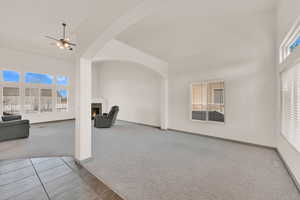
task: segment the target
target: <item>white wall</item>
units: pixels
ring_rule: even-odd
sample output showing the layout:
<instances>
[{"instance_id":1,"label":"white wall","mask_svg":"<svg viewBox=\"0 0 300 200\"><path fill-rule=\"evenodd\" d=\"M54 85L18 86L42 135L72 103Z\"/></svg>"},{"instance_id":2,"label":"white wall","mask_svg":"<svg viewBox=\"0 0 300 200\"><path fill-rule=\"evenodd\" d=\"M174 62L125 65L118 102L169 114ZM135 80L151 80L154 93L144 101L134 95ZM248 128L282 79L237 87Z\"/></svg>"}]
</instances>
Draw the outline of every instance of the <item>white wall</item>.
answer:
<instances>
[{"instance_id":1,"label":"white wall","mask_svg":"<svg viewBox=\"0 0 300 200\"><path fill-rule=\"evenodd\" d=\"M296 0L278 0L277 27L277 49L276 53L279 54L279 46L282 41L287 33L289 31L293 24L300 15L300 1ZM290 169L299 183L300 183L300 153L296 151L296 149L291 146L280 132L280 126L278 126L277 137L277 147ZM279 69L282 69L286 66L279 65L277 60L277 79L278 77L277 86L278 84L277 92L278 90L277 97L278 102L277 107L278 112L277 115L277 120L280 125L280 95L279 91L280 91ZM292 56L288 59L293 59L296 58ZM291 62L294 60L288 60Z\"/></svg>"},{"instance_id":2,"label":"white wall","mask_svg":"<svg viewBox=\"0 0 300 200\"><path fill-rule=\"evenodd\" d=\"M123 120L140 123L157 126L160 126L160 96L161 76L146 67L136 63L126 62L109 61L107 62L102 62L93 64L92 98L97 98L101 97L107 101L108 107L103 110L107 112L110 107L114 105L119 105L120 109L118 119Z\"/></svg>"},{"instance_id":3,"label":"white wall","mask_svg":"<svg viewBox=\"0 0 300 200\"><path fill-rule=\"evenodd\" d=\"M185 32L176 31L177 39L170 34L171 40L173 39L176 44L172 51L175 52L180 48L185 48L187 56L174 58L169 62L169 128L246 142L275 147L276 143L275 139L276 123L275 119L276 111L276 92L275 51L275 11L263 14L245 15L224 17L219 21L220 25L215 25L213 31L206 30L204 34L198 34L198 37L204 37L207 42L200 44L191 41L196 41L197 29L193 32L185 30ZM196 82L204 80L219 80L225 80L225 124L196 122L189 120L190 112L190 99L189 86L191 82ZM200 50L197 53L197 44Z\"/></svg>"},{"instance_id":4,"label":"white wall","mask_svg":"<svg viewBox=\"0 0 300 200\"><path fill-rule=\"evenodd\" d=\"M55 76L56 75L64 75L68 76L70 80L69 95L69 108L68 112L54 112L48 113L28 114L22 113L24 119L29 119L32 123L50 121L54 120L58 120L71 119L75 117L74 108L75 108L74 103L75 103L74 98L74 81L75 73L74 64L66 61L44 56L12 50L0 48L0 70L5 69L19 71L22 75L26 72L45 73Z\"/></svg>"}]
</instances>

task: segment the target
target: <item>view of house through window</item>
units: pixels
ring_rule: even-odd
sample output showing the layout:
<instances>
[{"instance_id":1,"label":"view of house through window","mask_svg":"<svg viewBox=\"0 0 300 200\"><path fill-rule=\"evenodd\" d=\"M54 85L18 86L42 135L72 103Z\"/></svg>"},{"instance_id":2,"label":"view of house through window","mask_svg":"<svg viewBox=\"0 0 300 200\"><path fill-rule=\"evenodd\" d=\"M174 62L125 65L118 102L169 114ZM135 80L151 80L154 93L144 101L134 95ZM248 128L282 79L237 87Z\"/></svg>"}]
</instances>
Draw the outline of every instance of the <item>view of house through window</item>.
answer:
<instances>
[{"instance_id":1,"label":"view of house through window","mask_svg":"<svg viewBox=\"0 0 300 200\"><path fill-rule=\"evenodd\" d=\"M40 92L41 109L39 110L42 112L51 112L52 110L52 89L41 89Z\"/></svg>"},{"instance_id":2,"label":"view of house through window","mask_svg":"<svg viewBox=\"0 0 300 200\"><path fill-rule=\"evenodd\" d=\"M60 89L62 90L57 90L57 98L56 109L59 111L64 111L68 109L68 91L64 89Z\"/></svg>"},{"instance_id":3,"label":"view of house through window","mask_svg":"<svg viewBox=\"0 0 300 200\"><path fill-rule=\"evenodd\" d=\"M207 81L205 82L197 83L193 83L191 86L191 98L192 102L191 103L192 111L191 115L192 120L210 121L223 122L225 121L224 112L224 81Z\"/></svg>"},{"instance_id":4,"label":"view of house through window","mask_svg":"<svg viewBox=\"0 0 300 200\"><path fill-rule=\"evenodd\" d=\"M2 110L7 113L14 114L24 113L31 114L42 112L64 112L68 111L69 79L67 76L58 75L54 76L47 74L43 74L28 72L22 74L18 72L9 70L2 70L0 74L1 75L0 82L1 80L0 90L2 87ZM21 77L24 76L24 79Z\"/></svg>"},{"instance_id":5,"label":"view of house through window","mask_svg":"<svg viewBox=\"0 0 300 200\"><path fill-rule=\"evenodd\" d=\"M15 87L3 87L3 112L5 112L11 114L18 114L20 111L20 93L19 88Z\"/></svg>"},{"instance_id":6,"label":"view of house through window","mask_svg":"<svg viewBox=\"0 0 300 200\"><path fill-rule=\"evenodd\" d=\"M25 88L25 95L24 108L26 113L35 113L39 111L39 89L37 88Z\"/></svg>"}]
</instances>

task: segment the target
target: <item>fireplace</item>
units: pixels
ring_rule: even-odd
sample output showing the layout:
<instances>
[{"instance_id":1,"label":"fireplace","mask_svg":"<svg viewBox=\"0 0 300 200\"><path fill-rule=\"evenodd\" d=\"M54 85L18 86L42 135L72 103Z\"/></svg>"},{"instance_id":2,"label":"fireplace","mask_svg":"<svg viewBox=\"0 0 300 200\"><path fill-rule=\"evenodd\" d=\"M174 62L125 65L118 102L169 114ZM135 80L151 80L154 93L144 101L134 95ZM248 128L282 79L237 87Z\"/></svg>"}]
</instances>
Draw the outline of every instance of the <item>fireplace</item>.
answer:
<instances>
[{"instance_id":1,"label":"fireplace","mask_svg":"<svg viewBox=\"0 0 300 200\"><path fill-rule=\"evenodd\" d=\"M102 104L100 103L92 103L91 106L91 116L92 114L91 118L94 119L95 116L99 114L102 114Z\"/></svg>"}]
</instances>

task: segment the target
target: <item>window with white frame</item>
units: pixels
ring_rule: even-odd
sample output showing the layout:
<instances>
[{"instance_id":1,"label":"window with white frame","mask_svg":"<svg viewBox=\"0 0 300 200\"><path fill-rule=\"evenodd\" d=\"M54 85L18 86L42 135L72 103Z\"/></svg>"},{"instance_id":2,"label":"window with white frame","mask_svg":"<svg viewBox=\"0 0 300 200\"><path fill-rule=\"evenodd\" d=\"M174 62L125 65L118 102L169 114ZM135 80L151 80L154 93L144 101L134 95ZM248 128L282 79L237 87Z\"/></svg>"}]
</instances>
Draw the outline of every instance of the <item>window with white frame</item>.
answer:
<instances>
[{"instance_id":1,"label":"window with white frame","mask_svg":"<svg viewBox=\"0 0 300 200\"><path fill-rule=\"evenodd\" d=\"M212 100L213 98L213 103L217 105L218 104L224 104L224 89L222 88L216 88L214 89L213 90L213 96Z\"/></svg>"},{"instance_id":2,"label":"window with white frame","mask_svg":"<svg viewBox=\"0 0 300 200\"><path fill-rule=\"evenodd\" d=\"M22 78L20 73L15 71L9 70L0 70L0 81L2 82L0 86L0 103L0 111L13 114L20 113L25 113L29 114L49 112L59 112L68 111L69 95L69 77L61 75L53 76L48 74L44 74L29 72L22 74Z\"/></svg>"},{"instance_id":3,"label":"window with white frame","mask_svg":"<svg viewBox=\"0 0 300 200\"><path fill-rule=\"evenodd\" d=\"M57 87L56 92L56 110L60 112L67 111L68 109L68 89L69 81L67 76L58 75L57 77L56 75L56 83Z\"/></svg>"},{"instance_id":4,"label":"window with white frame","mask_svg":"<svg viewBox=\"0 0 300 200\"><path fill-rule=\"evenodd\" d=\"M68 91L65 89L58 89L57 92L57 98L56 107L57 111L67 111L68 109Z\"/></svg>"},{"instance_id":5,"label":"window with white frame","mask_svg":"<svg viewBox=\"0 0 300 200\"><path fill-rule=\"evenodd\" d=\"M40 89L40 112L52 112L52 89Z\"/></svg>"},{"instance_id":6,"label":"window with white frame","mask_svg":"<svg viewBox=\"0 0 300 200\"><path fill-rule=\"evenodd\" d=\"M69 82L69 80L67 76L58 75L56 78L56 84L60 86L68 86Z\"/></svg>"},{"instance_id":7,"label":"window with white frame","mask_svg":"<svg viewBox=\"0 0 300 200\"><path fill-rule=\"evenodd\" d=\"M25 75L25 83L30 84L44 84L49 85L53 84L53 76L47 74L43 74L28 72L26 72Z\"/></svg>"},{"instance_id":8,"label":"window with white frame","mask_svg":"<svg viewBox=\"0 0 300 200\"><path fill-rule=\"evenodd\" d=\"M2 93L2 111L8 114L16 114L20 113L21 104L20 97L20 91L19 87L20 77L20 73L15 71L9 70L2 70L1 77L2 82L3 80Z\"/></svg>"},{"instance_id":9,"label":"window with white frame","mask_svg":"<svg viewBox=\"0 0 300 200\"><path fill-rule=\"evenodd\" d=\"M289 142L291 144L300 152L300 66L295 66L281 73L281 132L284 136Z\"/></svg>"},{"instance_id":10,"label":"window with white frame","mask_svg":"<svg viewBox=\"0 0 300 200\"><path fill-rule=\"evenodd\" d=\"M20 111L20 89L17 87L3 87L3 112L10 114L18 114Z\"/></svg>"},{"instance_id":11,"label":"window with white frame","mask_svg":"<svg viewBox=\"0 0 300 200\"><path fill-rule=\"evenodd\" d=\"M290 55L296 51L297 48L298 50L300 43L300 17L299 17L294 24L290 30L285 37L280 45L279 51L279 55L280 63L284 62L289 56Z\"/></svg>"},{"instance_id":12,"label":"window with white frame","mask_svg":"<svg viewBox=\"0 0 300 200\"><path fill-rule=\"evenodd\" d=\"M290 52L293 52L300 44L300 34L297 39L296 37L296 39L291 45L289 48L290 48Z\"/></svg>"},{"instance_id":13,"label":"window with white frame","mask_svg":"<svg viewBox=\"0 0 300 200\"><path fill-rule=\"evenodd\" d=\"M24 108L25 113L35 113L39 112L39 88L25 88Z\"/></svg>"},{"instance_id":14,"label":"window with white frame","mask_svg":"<svg viewBox=\"0 0 300 200\"><path fill-rule=\"evenodd\" d=\"M2 73L2 79L4 82L11 83L19 83L20 81L20 73L15 71L7 70L3 70Z\"/></svg>"},{"instance_id":15,"label":"window with white frame","mask_svg":"<svg viewBox=\"0 0 300 200\"><path fill-rule=\"evenodd\" d=\"M224 102L224 81L203 81L205 82L195 83L191 84L191 119L193 120L208 121L223 122L225 121Z\"/></svg>"}]
</instances>

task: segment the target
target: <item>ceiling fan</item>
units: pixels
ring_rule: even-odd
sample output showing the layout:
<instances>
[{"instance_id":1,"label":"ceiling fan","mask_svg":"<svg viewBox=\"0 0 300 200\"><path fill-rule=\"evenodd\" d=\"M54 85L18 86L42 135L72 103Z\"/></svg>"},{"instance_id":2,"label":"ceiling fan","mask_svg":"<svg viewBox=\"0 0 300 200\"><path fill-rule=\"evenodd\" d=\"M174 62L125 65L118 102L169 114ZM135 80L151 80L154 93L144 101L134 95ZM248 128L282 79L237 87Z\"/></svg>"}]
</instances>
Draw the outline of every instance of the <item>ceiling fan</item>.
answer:
<instances>
[{"instance_id":1,"label":"ceiling fan","mask_svg":"<svg viewBox=\"0 0 300 200\"><path fill-rule=\"evenodd\" d=\"M49 39L54 40L57 42L55 43L58 48L63 49L71 50L71 52L76 45L75 43L71 43L69 38L66 38L66 33L65 35L66 27L66 23L62 23L63 29L63 35L61 39L57 39L53 37L49 36L44 36Z\"/></svg>"}]
</instances>

